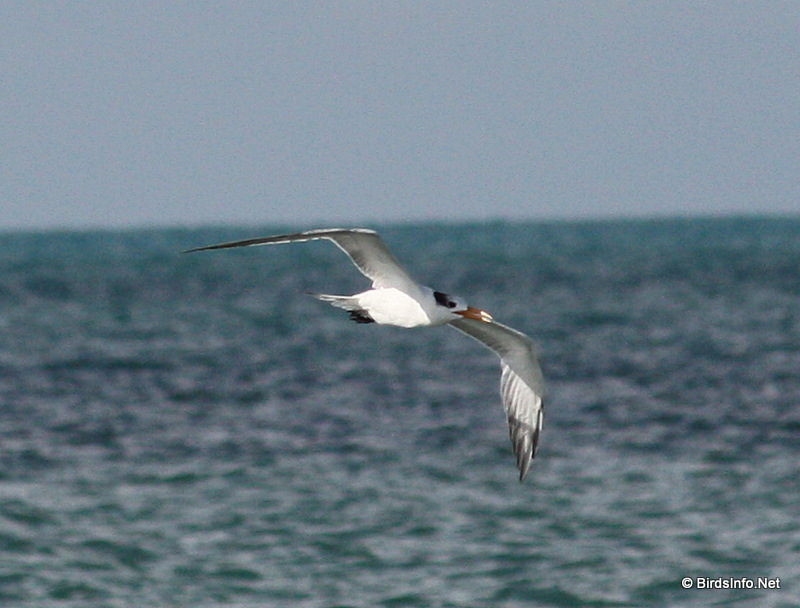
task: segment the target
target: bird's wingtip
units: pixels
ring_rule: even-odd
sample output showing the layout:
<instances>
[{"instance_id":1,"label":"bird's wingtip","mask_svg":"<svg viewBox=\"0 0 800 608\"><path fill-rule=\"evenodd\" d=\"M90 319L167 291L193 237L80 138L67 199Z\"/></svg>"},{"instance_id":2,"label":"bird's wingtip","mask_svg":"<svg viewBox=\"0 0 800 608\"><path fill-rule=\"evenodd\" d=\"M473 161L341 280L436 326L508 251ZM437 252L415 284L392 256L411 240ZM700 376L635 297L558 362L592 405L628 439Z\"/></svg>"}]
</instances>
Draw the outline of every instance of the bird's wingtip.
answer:
<instances>
[{"instance_id":1,"label":"bird's wingtip","mask_svg":"<svg viewBox=\"0 0 800 608\"><path fill-rule=\"evenodd\" d=\"M202 251L218 249L228 248L239 243L225 243L195 247L180 251L183 254L192 253Z\"/></svg>"},{"instance_id":2,"label":"bird's wingtip","mask_svg":"<svg viewBox=\"0 0 800 608\"><path fill-rule=\"evenodd\" d=\"M523 484L530 470L532 462L532 457L519 464L519 484Z\"/></svg>"}]
</instances>

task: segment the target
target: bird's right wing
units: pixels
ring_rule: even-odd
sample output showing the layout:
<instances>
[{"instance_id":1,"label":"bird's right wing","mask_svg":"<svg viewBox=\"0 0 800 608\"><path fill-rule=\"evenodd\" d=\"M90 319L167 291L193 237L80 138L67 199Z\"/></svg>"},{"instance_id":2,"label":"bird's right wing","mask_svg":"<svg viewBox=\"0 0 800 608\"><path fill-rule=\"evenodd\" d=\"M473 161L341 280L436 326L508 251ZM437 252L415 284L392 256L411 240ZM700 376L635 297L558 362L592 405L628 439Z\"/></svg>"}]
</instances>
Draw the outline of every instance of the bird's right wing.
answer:
<instances>
[{"instance_id":1,"label":"bird's right wing","mask_svg":"<svg viewBox=\"0 0 800 608\"><path fill-rule=\"evenodd\" d=\"M502 401L509 425L509 432L520 475L520 482L526 477L537 449L543 418L543 405L544 381L533 341L528 336L511 328L496 322L487 322L464 318L450 322L453 327L479 341L492 350L500 357L502 370L500 390Z\"/></svg>"},{"instance_id":2,"label":"bird's right wing","mask_svg":"<svg viewBox=\"0 0 800 608\"><path fill-rule=\"evenodd\" d=\"M273 244L279 244L324 239L334 242L340 249L346 253L361 272L372 281L373 287L382 288L394 287L406 293L413 294L419 289L417 284L402 266L375 231L362 228L348 229L335 228L331 229L319 229L290 234L255 238L201 247L189 250L189 252Z\"/></svg>"}]
</instances>

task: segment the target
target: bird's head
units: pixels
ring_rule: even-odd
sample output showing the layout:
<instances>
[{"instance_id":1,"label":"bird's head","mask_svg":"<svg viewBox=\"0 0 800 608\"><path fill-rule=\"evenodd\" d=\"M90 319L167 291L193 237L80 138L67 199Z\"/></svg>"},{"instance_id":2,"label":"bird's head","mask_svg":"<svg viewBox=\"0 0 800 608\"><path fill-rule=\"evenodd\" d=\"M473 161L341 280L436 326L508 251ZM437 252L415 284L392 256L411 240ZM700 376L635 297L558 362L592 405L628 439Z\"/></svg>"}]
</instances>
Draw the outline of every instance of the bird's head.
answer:
<instances>
[{"instance_id":1,"label":"bird's head","mask_svg":"<svg viewBox=\"0 0 800 608\"><path fill-rule=\"evenodd\" d=\"M493 320L491 314L483 310L474 307L468 306L466 302L461 298L457 296L453 296L441 292L435 291L434 296L437 306L444 308L449 312L467 318L489 323Z\"/></svg>"}]
</instances>

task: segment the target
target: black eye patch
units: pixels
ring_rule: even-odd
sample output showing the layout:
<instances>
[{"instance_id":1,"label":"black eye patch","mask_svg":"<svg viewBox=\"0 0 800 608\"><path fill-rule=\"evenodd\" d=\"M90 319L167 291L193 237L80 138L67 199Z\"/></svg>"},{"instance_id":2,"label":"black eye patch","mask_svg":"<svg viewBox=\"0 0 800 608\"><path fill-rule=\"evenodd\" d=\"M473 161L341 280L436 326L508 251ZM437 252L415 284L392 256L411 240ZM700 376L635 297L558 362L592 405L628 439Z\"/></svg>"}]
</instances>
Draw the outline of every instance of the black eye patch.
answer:
<instances>
[{"instance_id":1,"label":"black eye patch","mask_svg":"<svg viewBox=\"0 0 800 608\"><path fill-rule=\"evenodd\" d=\"M435 291L434 296L437 304L449 308L454 308L456 305L456 303L450 300L449 296L446 294L441 292Z\"/></svg>"}]
</instances>

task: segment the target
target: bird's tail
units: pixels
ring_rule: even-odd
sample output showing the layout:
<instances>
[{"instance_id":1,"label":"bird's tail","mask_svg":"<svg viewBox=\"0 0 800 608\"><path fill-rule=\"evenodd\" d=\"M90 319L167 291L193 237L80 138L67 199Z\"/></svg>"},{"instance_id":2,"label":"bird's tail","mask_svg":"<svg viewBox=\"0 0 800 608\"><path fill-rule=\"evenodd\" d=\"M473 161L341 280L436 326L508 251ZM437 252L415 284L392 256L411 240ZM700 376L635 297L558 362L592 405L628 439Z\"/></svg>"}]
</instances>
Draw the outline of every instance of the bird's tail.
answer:
<instances>
[{"instance_id":1,"label":"bird's tail","mask_svg":"<svg viewBox=\"0 0 800 608\"><path fill-rule=\"evenodd\" d=\"M359 308L358 304L352 296L337 295L313 293L306 294L322 301L330 303L333 306L346 310L351 311Z\"/></svg>"},{"instance_id":2,"label":"bird's tail","mask_svg":"<svg viewBox=\"0 0 800 608\"><path fill-rule=\"evenodd\" d=\"M375 321L370 316L367 311L361 308L355 297L348 296L325 294L309 293L309 295L330 304L335 307L343 309L350 313L350 318L356 322L361 323L372 323Z\"/></svg>"}]
</instances>

